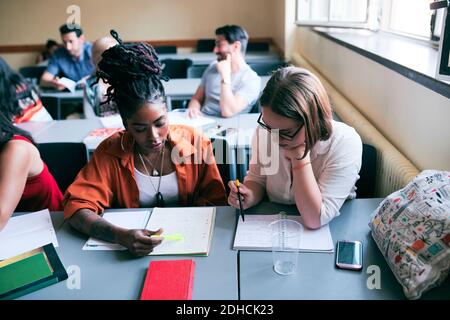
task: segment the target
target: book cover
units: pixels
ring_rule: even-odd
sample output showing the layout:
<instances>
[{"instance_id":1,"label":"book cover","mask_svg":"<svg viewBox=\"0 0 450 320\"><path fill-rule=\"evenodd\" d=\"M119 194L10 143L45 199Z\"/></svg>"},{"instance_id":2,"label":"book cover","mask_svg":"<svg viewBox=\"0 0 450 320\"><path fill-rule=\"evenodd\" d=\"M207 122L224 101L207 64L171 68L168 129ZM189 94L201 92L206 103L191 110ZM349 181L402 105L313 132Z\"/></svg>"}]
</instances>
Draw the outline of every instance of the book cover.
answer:
<instances>
[{"instance_id":1,"label":"book cover","mask_svg":"<svg viewBox=\"0 0 450 320\"><path fill-rule=\"evenodd\" d=\"M161 260L159 261L151 261L147 273L141 295L140 300L192 300L192 295L195 267L195 260Z\"/></svg>"},{"instance_id":2,"label":"book cover","mask_svg":"<svg viewBox=\"0 0 450 320\"><path fill-rule=\"evenodd\" d=\"M40 289L68 278L67 273L59 258L53 245L51 243L44 246L27 252L0 262L0 299L14 299Z\"/></svg>"}]
</instances>

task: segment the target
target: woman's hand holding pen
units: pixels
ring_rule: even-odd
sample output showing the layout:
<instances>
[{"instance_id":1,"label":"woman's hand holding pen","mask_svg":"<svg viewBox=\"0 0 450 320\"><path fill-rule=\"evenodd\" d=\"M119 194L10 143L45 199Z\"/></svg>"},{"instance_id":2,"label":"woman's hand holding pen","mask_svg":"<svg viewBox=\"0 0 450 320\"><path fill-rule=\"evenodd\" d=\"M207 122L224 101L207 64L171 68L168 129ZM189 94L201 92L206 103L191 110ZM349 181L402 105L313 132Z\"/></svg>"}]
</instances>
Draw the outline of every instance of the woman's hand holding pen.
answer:
<instances>
[{"instance_id":1,"label":"woman's hand holding pen","mask_svg":"<svg viewBox=\"0 0 450 320\"><path fill-rule=\"evenodd\" d=\"M152 238L151 235L157 235L162 233L162 229L158 229L157 231L153 231L142 229L131 229L125 231L119 238L119 244L124 246L133 254L137 256L143 256L147 255L152 252L154 247L158 245L162 242L162 238Z\"/></svg>"},{"instance_id":2,"label":"woman's hand holding pen","mask_svg":"<svg viewBox=\"0 0 450 320\"><path fill-rule=\"evenodd\" d=\"M239 189L243 210L245 210L253 205L254 199L253 192L243 184L241 182ZM230 189L230 193L228 199L228 203L232 206L240 210L240 206L238 196L238 189L235 181L229 181L228 185Z\"/></svg>"}]
</instances>

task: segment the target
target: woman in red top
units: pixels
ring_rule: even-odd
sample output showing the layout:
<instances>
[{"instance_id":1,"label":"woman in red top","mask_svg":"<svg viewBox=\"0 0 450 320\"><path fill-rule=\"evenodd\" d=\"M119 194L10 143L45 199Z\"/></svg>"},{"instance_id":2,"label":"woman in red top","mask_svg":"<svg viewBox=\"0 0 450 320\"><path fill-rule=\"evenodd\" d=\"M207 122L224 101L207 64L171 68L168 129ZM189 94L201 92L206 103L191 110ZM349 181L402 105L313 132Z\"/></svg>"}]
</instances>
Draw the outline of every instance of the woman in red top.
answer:
<instances>
[{"instance_id":1,"label":"woman in red top","mask_svg":"<svg viewBox=\"0 0 450 320\"><path fill-rule=\"evenodd\" d=\"M33 143L32 139L29 134L13 125L12 120L14 114L11 110L16 110L18 102L15 89L0 68L0 230L2 230L14 211L35 211L47 208L52 211L58 210L62 210L62 194L44 162L41 160L39 152Z\"/></svg>"}]
</instances>

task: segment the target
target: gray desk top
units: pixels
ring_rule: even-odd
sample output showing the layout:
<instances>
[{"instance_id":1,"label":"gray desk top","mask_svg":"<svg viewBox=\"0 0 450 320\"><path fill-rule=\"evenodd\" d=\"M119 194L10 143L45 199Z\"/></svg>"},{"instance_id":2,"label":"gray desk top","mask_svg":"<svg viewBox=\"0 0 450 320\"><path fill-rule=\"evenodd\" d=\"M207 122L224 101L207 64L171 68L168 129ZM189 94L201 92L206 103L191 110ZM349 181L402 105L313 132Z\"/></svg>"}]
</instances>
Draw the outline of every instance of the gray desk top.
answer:
<instances>
[{"instance_id":1,"label":"gray desk top","mask_svg":"<svg viewBox=\"0 0 450 320\"><path fill-rule=\"evenodd\" d=\"M182 99L189 99L193 96L201 82L201 79L197 78L191 78L187 79L172 79L167 82L162 81L164 86L166 95L170 98L177 100ZM270 78L269 76L261 76L261 90L263 89Z\"/></svg>"},{"instance_id":2,"label":"gray desk top","mask_svg":"<svg viewBox=\"0 0 450 320\"><path fill-rule=\"evenodd\" d=\"M66 221L61 228L56 230L59 243L57 250L58 254L67 270L71 265L80 267L81 289L70 289L66 286L71 279L69 273L69 279L60 283L47 287L22 297L22 299L111 299L139 299L149 263L152 260L183 259L194 259L196 263L193 291L193 299L221 299L234 300L238 299L237 264L237 252L232 250L233 231L236 221L235 210L228 207L218 207L213 235L213 240L209 256L205 257L181 256L148 256L140 258L135 258L126 251L83 251L82 248L88 237L72 229ZM52 213L52 219L62 219L62 213Z\"/></svg>"},{"instance_id":3,"label":"gray desk top","mask_svg":"<svg viewBox=\"0 0 450 320\"><path fill-rule=\"evenodd\" d=\"M196 52L192 53L187 53L165 54L158 54L160 60L165 59L191 59L194 65L209 65L213 61L217 60L217 56L212 52ZM245 60L249 63L258 62L265 62L280 61L279 55L275 52L247 52L245 56Z\"/></svg>"},{"instance_id":4,"label":"gray desk top","mask_svg":"<svg viewBox=\"0 0 450 320\"><path fill-rule=\"evenodd\" d=\"M272 267L272 257L271 252L262 252L240 251L240 279L241 299L245 300L254 299L270 299L277 300L300 299L406 299L400 286L371 236L368 224L370 215L382 199L357 199L345 203L341 210L341 215L331 222L330 227L334 244L339 239L354 240L359 240L363 242L363 271L359 272L335 269L335 255L322 253L299 253L299 272L293 276L282 276L275 273ZM443 285L428 292L423 295L423 299L450 299L450 278ZM372 265L379 266L381 278L381 289L368 290L367 281L373 272L367 273L367 267ZM256 213L278 213L282 207L286 212L293 213L297 212L295 208L267 203L249 211Z\"/></svg>"},{"instance_id":5,"label":"gray desk top","mask_svg":"<svg viewBox=\"0 0 450 320\"><path fill-rule=\"evenodd\" d=\"M92 130L103 127L99 119L97 118L90 119L59 120L46 122L47 126L31 126L25 123L18 126L30 132L33 138L37 143L58 142L82 142L83 140Z\"/></svg>"}]
</instances>

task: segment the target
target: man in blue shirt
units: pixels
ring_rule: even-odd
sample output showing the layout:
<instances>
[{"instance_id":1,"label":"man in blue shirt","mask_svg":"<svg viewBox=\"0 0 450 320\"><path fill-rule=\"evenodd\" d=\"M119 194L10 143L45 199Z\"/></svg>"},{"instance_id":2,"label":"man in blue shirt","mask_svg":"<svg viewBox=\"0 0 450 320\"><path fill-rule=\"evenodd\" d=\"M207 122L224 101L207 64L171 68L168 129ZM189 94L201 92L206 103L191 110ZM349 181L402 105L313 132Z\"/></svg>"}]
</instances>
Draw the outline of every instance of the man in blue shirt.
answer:
<instances>
[{"instance_id":1,"label":"man in blue shirt","mask_svg":"<svg viewBox=\"0 0 450 320\"><path fill-rule=\"evenodd\" d=\"M59 90L64 90L65 86L59 82L59 77L65 77L77 82L87 77L93 73L94 69L91 57L91 50L92 46L91 43L86 42L82 30L79 25L73 24L64 24L59 28L64 47L58 49L54 54L50 61L46 71L42 74L40 86L57 88Z\"/></svg>"}]
</instances>

